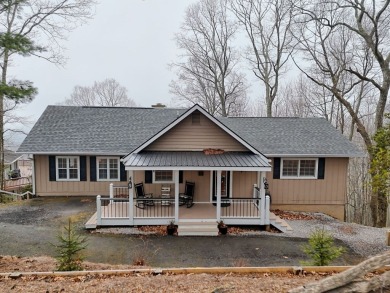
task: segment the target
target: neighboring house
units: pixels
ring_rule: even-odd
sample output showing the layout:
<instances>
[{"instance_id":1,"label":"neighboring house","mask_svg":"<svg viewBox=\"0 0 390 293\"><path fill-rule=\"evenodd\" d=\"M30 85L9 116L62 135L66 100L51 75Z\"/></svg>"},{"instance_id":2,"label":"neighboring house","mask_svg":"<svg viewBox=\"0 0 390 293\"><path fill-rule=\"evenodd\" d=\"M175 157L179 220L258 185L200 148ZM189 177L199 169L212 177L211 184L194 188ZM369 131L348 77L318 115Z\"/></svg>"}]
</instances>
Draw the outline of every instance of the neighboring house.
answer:
<instances>
[{"instance_id":1,"label":"neighboring house","mask_svg":"<svg viewBox=\"0 0 390 293\"><path fill-rule=\"evenodd\" d=\"M35 172L34 189L37 196L64 195L109 195L109 183L114 183L115 187L122 186L122 190L110 191L112 199L98 198L98 225L126 225L163 224L169 220L182 221L223 220L228 224L270 224L266 217L269 212L264 181L268 181L272 209L322 212L344 220L344 208L346 201L348 161L350 157L361 156L360 151L323 118L215 118L198 105L188 109L150 108L128 108L49 106L42 115L17 151L33 155ZM195 183L193 200L195 204L191 210L180 205L187 181ZM143 182L145 193L153 193L150 205L139 206L145 198L136 197L134 185ZM115 193L127 194L128 180L130 180L129 199L115 199ZM167 191L171 194L169 199L159 197ZM109 211L107 207L116 204L116 209Z\"/></svg>"},{"instance_id":2,"label":"neighboring house","mask_svg":"<svg viewBox=\"0 0 390 293\"><path fill-rule=\"evenodd\" d=\"M18 154L13 151L5 149L4 154L4 183L5 183L4 187L6 191L16 191L24 186L31 184L32 170L32 160L30 160L26 154Z\"/></svg>"},{"instance_id":3,"label":"neighboring house","mask_svg":"<svg viewBox=\"0 0 390 293\"><path fill-rule=\"evenodd\" d=\"M6 149L4 152L4 178L7 179L15 179L21 177L31 177L32 173L32 162L25 153L22 155Z\"/></svg>"}]
</instances>

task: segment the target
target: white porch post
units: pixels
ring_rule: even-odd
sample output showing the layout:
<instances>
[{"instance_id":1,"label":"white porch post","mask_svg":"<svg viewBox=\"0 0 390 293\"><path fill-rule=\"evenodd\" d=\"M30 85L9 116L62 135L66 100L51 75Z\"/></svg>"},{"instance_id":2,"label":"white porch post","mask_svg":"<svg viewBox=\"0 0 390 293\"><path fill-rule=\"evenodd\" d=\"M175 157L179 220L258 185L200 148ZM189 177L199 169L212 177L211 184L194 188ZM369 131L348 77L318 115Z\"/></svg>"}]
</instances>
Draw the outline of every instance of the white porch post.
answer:
<instances>
[{"instance_id":1,"label":"white porch post","mask_svg":"<svg viewBox=\"0 0 390 293\"><path fill-rule=\"evenodd\" d=\"M263 178L264 172L261 172L260 175L259 187L260 205L260 223L261 225L265 225L266 223L266 204L265 191L264 187Z\"/></svg>"},{"instance_id":2,"label":"white porch post","mask_svg":"<svg viewBox=\"0 0 390 293\"><path fill-rule=\"evenodd\" d=\"M218 170L217 173L217 221L220 221L221 219L221 175L222 171L220 170Z\"/></svg>"},{"instance_id":3,"label":"white porch post","mask_svg":"<svg viewBox=\"0 0 390 293\"><path fill-rule=\"evenodd\" d=\"M134 224L134 174L133 170L129 170L128 172L129 176L129 184L131 180L131 188L129 188L129 212L128 210L129 218L129 223L132 227Z\"/></svg>"},{"instance_id":4,"label":"white porch post","mask_svg":"<svg viewBox=\"0 0 390 293\"><path fill-rule=\"evenodd\" d=\"M99 194L96 199L97 211L97 226L100 226L101 224L101 197Z\"/></svg>"},{"instance_id":5,"label":"white porch post","mask_svg":"<svg viewBox=\"0 0 390 293\"><path fill-rule=\"evenodd\" d=\"M175 223L177 224L179 220L179 171L177 170L175 170L173 171L174 175L175 193Z\"/></svg>"},{"instance_id":6,"label":"white porch post","mask_svg":"<svg viewBox=\"0 0 390 293\"><path fill-rule=\"evenodd\" d=\"M109 194L110 198L114 198L114 190L113 183L110 183L109 188Z\"/></svg>"}]
</instances>

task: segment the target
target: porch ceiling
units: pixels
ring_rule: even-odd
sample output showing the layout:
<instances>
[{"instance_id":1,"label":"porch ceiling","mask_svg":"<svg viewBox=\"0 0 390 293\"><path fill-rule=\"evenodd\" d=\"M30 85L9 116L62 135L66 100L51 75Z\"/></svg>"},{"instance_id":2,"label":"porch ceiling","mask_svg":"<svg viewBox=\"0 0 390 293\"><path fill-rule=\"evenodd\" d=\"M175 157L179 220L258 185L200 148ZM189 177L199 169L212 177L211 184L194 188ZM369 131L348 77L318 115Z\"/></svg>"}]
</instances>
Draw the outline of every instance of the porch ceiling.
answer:
<instances>
[{"instance_id":1,"label":"porch ceiling","mask_svg":"<svg viewBox=\"0 0 390 293\"><path fill-rule=\"evenodd\" d=\"M271 167L268 161L264 156L255 154L248 152L226 152L222 154L207 155L202 152L189 152L148 152L134 153L129 156L125 164L127 170L135 170L139 169L144 170L162 170L166 169L179 170L229 170L252 171L270 171Z\"/></svg>"}]
</instances>

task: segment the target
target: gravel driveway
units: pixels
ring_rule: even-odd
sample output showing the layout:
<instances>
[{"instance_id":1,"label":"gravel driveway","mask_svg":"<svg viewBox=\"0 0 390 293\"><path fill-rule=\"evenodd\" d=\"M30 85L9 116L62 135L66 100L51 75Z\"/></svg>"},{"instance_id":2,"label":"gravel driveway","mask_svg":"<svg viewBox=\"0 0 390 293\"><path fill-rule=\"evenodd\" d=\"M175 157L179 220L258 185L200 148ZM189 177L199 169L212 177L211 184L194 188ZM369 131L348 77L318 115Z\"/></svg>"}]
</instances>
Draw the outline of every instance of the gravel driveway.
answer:
<instances>
[{"instance_id":1,"label":"gravel driveway","mask_svg":"<svg viewBox=\"0 0 390 293\"><path fill-rule=\"evenodd\" d=\"M323 215L317 215L315 219L302 221L296 220L289 222L294 231L290 233L278 234L258 231L239 236L205 237L140 236L132 234L135 229L127 228L102 229L97 233L90 233L83 228L85 223L96 210L94 198L70 197L62 198L39 198L7 205L0 205L0 255L38 256L43 255L55 256L55 251L52 243L56 243L57 236L70 217L75 224L79 232L87 236L89 240L86 252L87 260L97 262L115 264L131 264L137 259L143 259L147 265L165 267L192 266L262 266L299 265L301 260L306 260L306 256L301 252L301 245L307 242L307 238L311 231L318 227L331 231L337 239L337 244L345 246L348 250L335 264L341 265L356 264L369 255L383 251L387 249L385 245L386 230L339 222Z\"/></svg>"}]
</instances>

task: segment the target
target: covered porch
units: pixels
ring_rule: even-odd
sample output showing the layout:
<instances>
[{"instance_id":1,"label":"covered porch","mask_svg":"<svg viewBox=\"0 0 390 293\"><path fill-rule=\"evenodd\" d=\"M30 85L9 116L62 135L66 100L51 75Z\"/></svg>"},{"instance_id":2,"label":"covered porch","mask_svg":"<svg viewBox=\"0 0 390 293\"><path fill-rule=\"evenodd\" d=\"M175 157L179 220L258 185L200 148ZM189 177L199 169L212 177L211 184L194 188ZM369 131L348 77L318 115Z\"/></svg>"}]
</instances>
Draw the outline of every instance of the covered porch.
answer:
<instances>
[{"instance_id":1,"label":"covered porch","mask_svg":"<svg viewBox=\"0 0 390 293\"><path fill-rule=\"evenodd\" d=\"M221 221L228 225L247 225L270 226L270 197L266 196L265 189L266 172L271 170L268 161L262 156L249 153L229 153L206 155L202 152L191 152L184 154L180 152L147 152L135 155L125 162L129 180L127 187L120 187L110 186L110 197L97 196L96 226L130 226L153 225L167 225L172 222L178 225L185 223L209 223L216 226ZM192 205L181 205L183 193L190 180L195 190ZM139 197L134 186L141 181L148 181L149 184L145 184L145 194L153 190L153 195ZM164 196L164 190L170 190L169 196ZM165 182L158 181L161 176L165 176ZM93 220L88 225L93 228ZM125 193L129 197L122 198Z\"/></svg>"}]
</instances>

